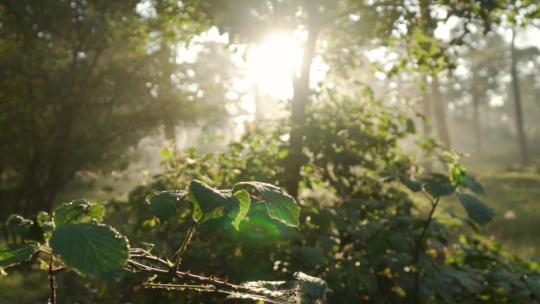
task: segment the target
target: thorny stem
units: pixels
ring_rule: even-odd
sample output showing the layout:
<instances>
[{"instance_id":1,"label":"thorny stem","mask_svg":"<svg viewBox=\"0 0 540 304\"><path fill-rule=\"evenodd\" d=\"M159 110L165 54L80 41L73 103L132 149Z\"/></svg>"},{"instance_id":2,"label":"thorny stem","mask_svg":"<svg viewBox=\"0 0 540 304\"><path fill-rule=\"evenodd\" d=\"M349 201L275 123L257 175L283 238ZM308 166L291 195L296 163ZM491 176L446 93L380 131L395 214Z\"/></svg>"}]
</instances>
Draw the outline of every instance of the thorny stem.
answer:
<instances>
[{"instance_id":1,"label":"thorny stem","mask_svg":"<svg viewBox=\"0 0 540 304\"><path fill-rule=\"evenodd\" d=\"M181 289L190 289L227 294L235 294L240 293L253 299L258 299L268 303L281 304L288 303L281 298L264 291L257 291L241 285L234 284L222 279L212 276L207 277L203 275L192 274L190 271L182 271L176 270L170 262L159 257L151 254L147 251L137 248L130 249L130 257L125 268L129 271L146 273L157 278L166 278L174 280L183 280L177 284L165 283L150 283L144 284L145 287L150 288ZM187 284L183 282L192 283Z\"/></svg>"},{"instance_id":2,"label":"thorny stem","mask_svg":"<svg viewBox=\"0 0 540 304\"><path fill-rule=\"evenodd\" d=\"M207 277L203 275L192 274L188 271L177 271L166 261L156 256L145 253L140 254L131 254L128 263L127 269L133 271L138 271L153 275L160 277L166 277L170 279L179 279L201 284L201 285L180 284L158 283L153 283L145 284L145 287L150 288L181 289L195 289L201 291L215 292L227 294L235 294L239 292L254 298L262 300L269 303L281 304L285 303L281 300L276 298L271 295L264 292L257 292L243 286L230 283L213 276ZM136 259L141 260L152 263L150 265L145 264L141 261L136 261Z\"/></svg>"},{"instance_id":3,"label":"thorny stem","mask_svg":"<svg viewBox=\"0 0 540 304\"><path fill-rule=\"evenodd\" d=\"M56 293L55 278L55 274L57 273L54 268L53 270L53 264L54 256L51 254L50 256L48 272L49 287L50 291L50 295L49 304L56 304Z\"/></svg>"},{"instance_id":4,"label":"thorny stem","mask_svg":"<svg viewBox=\"0 0 540 304\"><path fill-rule=\"evenodd\" d=\"M221 279L212 276L208 277L201 275L193 274L188 271L182 271L176 270L166 261L156 256L145 254L131 254L127 264L134 270L156 275L181 279L186 279L190 281L200 283L212 285L216 287L219 287L234 291L249 291L249 290L239 285L233 284ZM142 261L150 262L150 265L143 263Z\"/></svg>"},{"instance_id":5,"label":"thorny stem","mask_svg":"<svg viewBox=\"0 0 540 304\"><path fill-rule=\"evenodd\" d=\"M178 250L174 255L173 257L176 257L175 262L175 267L178 271L182 261L182 256L187 250L187 248L189 244L190 243L197 224L197 222L193 222L193 223L189 229L185 238L183 242Z\"/></svg>"},{"instance_id":6,"label":"thorny stem","mask_svg":"<svg viewBox=\"0 0 540 304\"><path fill-rule=\"evenodd\" d=\"M439 202L440 198L432 199L429 196L428 198L431 204L431 209L422 229L420 236L416 239L415 249L414 264L416 269L415 270L415 294L414 292L415 303L418 303L419 297L420 280L419 261L420 254L424 240L431 223L433 220L434 213Z\"/></svg>"}]
</instances>

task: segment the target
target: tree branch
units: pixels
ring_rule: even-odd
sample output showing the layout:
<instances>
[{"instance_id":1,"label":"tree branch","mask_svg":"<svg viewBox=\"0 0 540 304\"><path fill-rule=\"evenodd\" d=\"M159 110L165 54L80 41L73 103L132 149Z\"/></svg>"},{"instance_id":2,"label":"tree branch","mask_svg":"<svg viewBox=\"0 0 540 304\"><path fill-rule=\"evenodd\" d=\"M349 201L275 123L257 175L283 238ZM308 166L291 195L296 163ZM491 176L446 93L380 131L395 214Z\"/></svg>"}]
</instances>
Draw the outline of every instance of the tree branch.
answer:
<instances>
[{"instance_id":1,"label":"tree branch","mask_svg":"<svg viewBox=\"0 0 540 304\"><path fill-rule=\"evenodd\" d=\"M49 304L56 304L56 295L55 276L55 272L53 268L53 264L54 256L51 254L50 256L48 272L49 287L50 291L50 295Z\"/></svg>"}]
</instances>

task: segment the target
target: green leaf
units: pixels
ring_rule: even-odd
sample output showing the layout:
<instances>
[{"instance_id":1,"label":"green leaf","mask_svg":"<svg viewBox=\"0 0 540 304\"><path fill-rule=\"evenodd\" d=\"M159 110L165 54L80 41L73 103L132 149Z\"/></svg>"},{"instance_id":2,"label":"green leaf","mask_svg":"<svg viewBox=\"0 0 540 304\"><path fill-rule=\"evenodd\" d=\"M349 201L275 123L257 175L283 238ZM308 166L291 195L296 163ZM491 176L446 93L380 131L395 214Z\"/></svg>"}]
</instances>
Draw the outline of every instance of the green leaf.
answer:
<instances>
[{"instance_id":1,"label":"green leaf","mask_svg":"<svg viewBox=\"0 0 540 304\"><path fill-rule=\"evenodd\" d=\"M451 182L453 186L457 186L462 184L464 181L467 175L464 166L458 163L455 163L451 165L450 173Z\"/></svg>"},{"instance_id":2,"label":"green leaf","mask_svg":"<svg viewBox=\"0 0 540 304\"><path fill-rule=\"evenodd\" d=\"M300 209L294 198L288 194L284 193L282 189L273 185L260 182L252 181L250 182L241 182L236 184L233 188L233 192L243 189L245 189L257 192L262 198L266 204L268 213L271 218L291 227L299 227L299 219Z\"/></svg>"},{"instance_id":3,"label":"green leaf","mask_svg":"<svg viewBox=\"0 0 540 304\"><path fill-rule=\"evenodd\" d=\"M17 265L30 259L37 250L35 244L4 244L0 246L0 268L6 268Z\"/></svg>"},{"instance_id":4,"label":"green leaf","mask_svg":"<svg viewBox=\"0 0 540 304\"><path fill-rule=\"evenodd\" d=\"M452 185L450 180L447 176L440 174L434 173L423 179L424 183L423 187L433 198L437 198L450 195L454 192L455 188Z\"/></svg>"},{"instance_id":5,"label":"green leaf","mask_svg":"<svg viewBox=\"0 0 540 304\"><path fill-rule=\"evenodd\" d=\"M73 268L83 273L107 279L112 278L116 272L120 271L127 260L129 255L128 251L129 247L127 239L110 227L104 225L85 223L79 223L77 224L64 224L55 230L50 240L50 244L54 253L59 255L64 263L69 267Z\"/></svg>"},{"instance_id":6,"label":"green leaf","mask_svg":"<svg viewBox=\"0 0 540 304\"><path fill-rule=\"evenodd\" d=\"M169 148L165 147L160 150L160 157L163 159L167 159L171 157L172 155L172 153Z\"/></svg>"},{"instance_id":7,"label":"green leaf","mask_svg":"<svg viewBox=\"0 0 540 304\"><path fill-rule=\"evenodd\" d=\"M91 203L85 200L77 200L67 203L61 205L54 210L54 214L53 216L56 227L59 227L60 225L76 223L88 223L93 221L98 222L102 222L105 211L104 206L97 204Z\"/></svg>"},{"instance_id":8,"label":"green leaf","mask_svg":"<svg viewBox=\"0 0 540 304\"><path fill-rule=\"evenodd\" d=\"M421 190L422 186L423 185L419 182L412 179L407 176L402 176L400 179L401 182L410 190L414 192L417 192Z\"/></svg>"},{"instance_id":9,"label":"green leaf","mask_svg":"<svg viewBox=\"0 0 540 304\"><path fill-rule=\"evenodd\" d=\"M467 175L464 179L462 185L463 183L463 186L469 189L478 194L484 194L484 190L482 186L473 176Z\"/></svg>"},{"instance_id":10,"label":"green leaf","mask_svg":"<svg viewBox=\"0 0 540 304\"><path fill-rule=\"evenodd\" d=\"M235 200L230 195L227 195L197 180L193 180L190 185L187 199L193 203L193 219L197 222L203 222L207 220L221 217L235 207Z\"/></svg>"},{"instance_id":11,"label":"green leaf","mask_svg":"<svg viewBox=\"0 0 540 304\"><path fill-rule=\"evenodd\" d=\"M494 210L490 208L483 203L474 196L464 193L458 193L459 200L464 207L469 217L478 224L483 225L491 221L495 214Z\"/></svg>"},{"instance_id":12,"label":"green leaf","mask_svg":"<svg viewBox=\"0 0 540 304\"><path fill-rule=\"evenodd\" d=\"M44 211L39 211L36 216L36 219L37 221L40 225L50 221L50 217L48 213Z\"/></svg>"},{"instance_id":13,"label":"green leaf","mask_svg":"<svg viewBox=\"0 0 540 304\"><path fill-rule=\"evenodd\" d=\"M239 226L242 221L246 216L249 210L251 202L250 194L245 190L241 190L234 193L233 196L237 201L238 203L237 207L231 212L232 222L233 227L237 230L239 230Z\"/></svg>"},{"instance_id":14,"label":"green leaf","mask_svg":"<svg viewBox=\"0 0 540 304\"><path fill-rule=\"evenodd\" d=\"M44 240L44 229L38 221L34 221L25 218L19 215L11 215L8 219L6 223L8 229L25 240L30 240L40 242Z\"/></svg>"},{"instance_id":15,"label":"green leaf","mask_svg":"<svg viewBox=\"0 0 540 304\"><path fill-rule=\"evenodd\" d=\"M7 228L15 233L19 235L25 235L33 224L33 221L16 214L11 214L13 215L10 215L6 222Z\"/></svg>"},{"instance_id":16,"label":"green leaf","mask_svg":"<svg viewBox=\"0 0 540 304\"><path fill-rule=\"evenodd\" d=\"M181 200L185 195L185 191L163 191L150 195L146 200L149 205L152 211L160 220L162 222L166 221L172 217L177 213L178 209L178 205Z\"/></svg>"}]
</instances>

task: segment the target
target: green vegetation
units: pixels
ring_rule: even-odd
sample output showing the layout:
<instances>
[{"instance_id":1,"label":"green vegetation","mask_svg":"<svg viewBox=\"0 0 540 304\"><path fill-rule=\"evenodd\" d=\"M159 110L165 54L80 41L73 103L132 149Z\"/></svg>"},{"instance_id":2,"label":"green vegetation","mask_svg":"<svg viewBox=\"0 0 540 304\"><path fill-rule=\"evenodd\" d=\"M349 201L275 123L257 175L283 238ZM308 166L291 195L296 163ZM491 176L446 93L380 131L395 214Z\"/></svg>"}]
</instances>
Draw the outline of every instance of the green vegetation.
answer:
<instances>
[{"instance_id":1,"label":"green vegetation","mask_svg":"<svg viewBox=\"0 0 540 304\"><path fill-rule=\"evenodd\" d=\"M525 41L540 35L540 4L536 1L485 0L479 1L429 0L407 1L294 0L272 1L216 0L77 0L69 1L7 0L0 3L0 251L0 302L35 303L264 303L287 304L374 303L540 303L539 220L540 174L538 169L540 138L537 116L540 111L540 46Z\"/></svg>"},{"instance_id":2,"label":"green vegetation","mask_svg":"<svg viewBox=\"0 0 540 304\"><path fill-rule=\"evenodd\" d=\"M507 172L505 173L495 173L485 174L479 177L486 189L486 198L497 211L498 214L490 225L488 225L486 233L493 236L504 244L508 246L508 250L524 258L538 258L540 255L540 244L537 240L535 231L539 231L540 227L540 211L538 207L540 195L540 175L537 173L515 172Z\"/></svg>"}]
</instances>

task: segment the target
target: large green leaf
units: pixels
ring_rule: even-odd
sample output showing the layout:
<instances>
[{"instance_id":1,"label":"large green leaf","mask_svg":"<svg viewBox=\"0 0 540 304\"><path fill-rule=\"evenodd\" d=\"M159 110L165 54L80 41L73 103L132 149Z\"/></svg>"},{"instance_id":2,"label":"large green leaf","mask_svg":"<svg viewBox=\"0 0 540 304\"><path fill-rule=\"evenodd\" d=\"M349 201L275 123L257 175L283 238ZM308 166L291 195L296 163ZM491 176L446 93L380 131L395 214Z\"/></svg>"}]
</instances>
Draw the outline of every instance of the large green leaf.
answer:
<instances>
[{"instance_id":1,"label":"large green leaf","mask_svg":"<svg viewBox=\"0 0 540 304\"><path fill-rule=\"evenodd\" d=\"M459 200L464 207L469 217L477 223L483 225L489 222L493 219L495 213L493 209L490 208L483 203L474 196L469 194L463 193L458 193Z\"/></svg>"},{"instance_id":2,"label":"large green leaf","mask_svg":"<svg viewBox=\"0 0 540 304\"><path fill-rule=\"evenodd\" d=\"M248 192L244 190L241 190L234 193L233 196L237 202L237 207L235 207L231 213L232 223L233 227L237 230L239 230L239 226L242 221L246 216L249 210L251 202L251 198Z\"/></svg>"},{"instance_id":3,"label":"large green leaf","mask_svg":"<svg viewBox=\"0 0 540 304\"><path fill-rule=\"evenodd\" d=\"M187 199L193 203L193 219L197 222L203 222L210 219L222 217L225 214L229 212L238 204L236 199L232 197L230 193L221 192L197 180L193 180L190 185Z\"/></svg>"},{"instance_id":4,"label":"large green leaf","mask_svg":"<svg viewBox=\"0 0 540 304\"><path fill-rule=\"evenodd\" d=\"M36 251L36 246L33 244L4 244L0 246L0 268L5 268L9 267L14 266L22 262L29 260Z\"/></svg>"},{"instance_id":5,"label":"large green leaf","mask_svg":"<svg viewBox=\"0 0 540 304\"><path fill-rule=\"evenodd\" d=\"M149 205L152 211L162 222L167 220L174 216L178 210L179 203L185 195L185 191L163 191L150 195L146 200Z\"/></svg>"},{"instance_id":6,"label":"large green leaf","mask_svg":"<svg viewBox=\"0 0 540 304\"><path fill-rule=\"evenodd\" d=\"M262 198L266 204L269 216L274 219L283 223L288 226L297 227L299 226L299 219L300 209L294 198L288 194L284 193L282 189L273 185L265 183L252 181L253 182L241 182L236 184L233 188L233 192L243 189L257 192Z\"/></svg>"},{"instance_id":7,"label":"large green leaf","mask_svg":"<svg viewBox=\"0 0 540 304\"><path fill-rule=\"evenodd\" d=\"M110 227L104 225L84 223L76 224L64 224L55 230L50 240L50 244L54 253L59 255L64 263L69 267L76 269L82 273L104 278L111 278L117 271L121 270L128 258L128 251L129 247L127 239Z\"/></svg>"},{"instance_id":8,"label":"large green leaf","mask_svg":"<svg viewBox=\"0 0 540 304\"><path fill-rule=\"evenodd\" d=\"M94 221L98 222L102 222L105 211L104 206L97 204L91 203L85 200L76 200L71 202L62 204L54 210L54 222L57 227L64 224L79 223L88 223Z\"/></svg>"}]
</instances>

